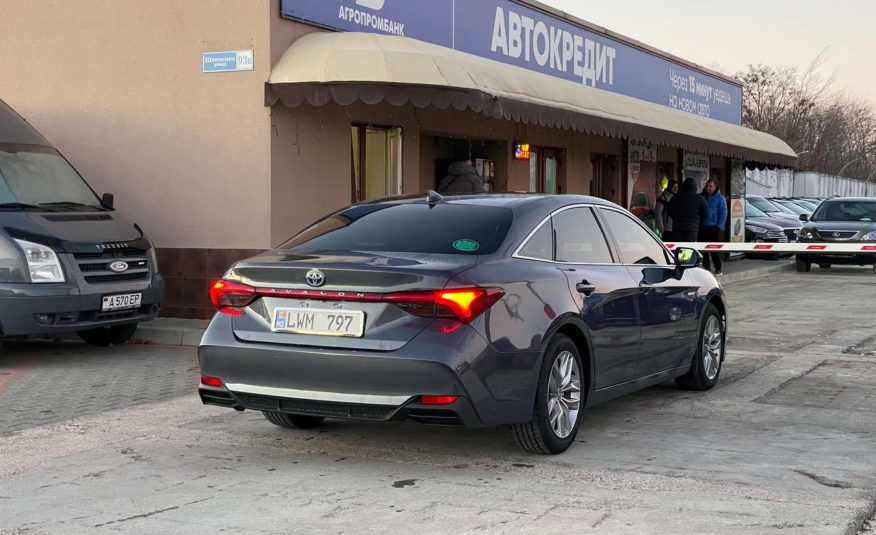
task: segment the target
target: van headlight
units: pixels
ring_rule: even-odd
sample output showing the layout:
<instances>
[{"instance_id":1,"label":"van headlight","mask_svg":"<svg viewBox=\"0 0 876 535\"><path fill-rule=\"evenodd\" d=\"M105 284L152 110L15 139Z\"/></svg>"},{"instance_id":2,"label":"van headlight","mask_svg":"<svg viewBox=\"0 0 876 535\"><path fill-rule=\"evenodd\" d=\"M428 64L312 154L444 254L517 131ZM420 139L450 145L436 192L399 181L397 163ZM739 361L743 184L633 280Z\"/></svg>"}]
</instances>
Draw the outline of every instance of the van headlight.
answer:
<instances>
[{"instance_id":1,"label":"van headlight","mask_svg":"<svg viewBox=\"0 0 876 535\"><path fill-rule=\"evenodd\" d=\"M16 239L14 240L22 249L29 269L30 279L32 283L56 283L65 281L64 273L57 255L52 249L43 245L22 240Z\"/></svg>"},{"instance_id":2,"label":"van headlight","mask_svg":"<svg viewBox=\"0 0 876 535\"><path fill-rule=\"evenodd\" d=\"M747 225L748 230L749 230L754 233L759 234L763 234L767 233L767 229L763 227L761 227L754 225Z\"/></svg>"},{"instance_id":3,"label":"van headlight","mask_svg":"<svg viewBox=\"0 0 876 535\"><path fill-rule=\"evenodd\" d=\"M876 241L876 231L873 231L866 234L862 237L862 241Z\"/></svg>"}]
</instances>

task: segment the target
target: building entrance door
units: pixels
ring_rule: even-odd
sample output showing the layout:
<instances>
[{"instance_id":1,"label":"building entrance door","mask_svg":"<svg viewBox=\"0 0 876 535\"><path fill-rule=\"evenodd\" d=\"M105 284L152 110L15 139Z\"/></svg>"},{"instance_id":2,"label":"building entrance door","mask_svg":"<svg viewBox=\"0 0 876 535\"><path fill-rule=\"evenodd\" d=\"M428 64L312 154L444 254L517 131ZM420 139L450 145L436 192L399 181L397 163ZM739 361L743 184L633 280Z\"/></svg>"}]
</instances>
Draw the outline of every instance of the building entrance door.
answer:
<instances>
[{"instance_id":1,"label":"building entrance door","mask_svg":"<svg viewBox=\"0 0 876 535\"><path fill-rule=\"evenodd\" d=\"M591 163L593 171L593 179L591 189L591 194L595 196L615 203L622 206L624 205L623 199L624 193L618 172L617 157L612 155L598 154L591 154Z\"/></svg>"}]
</instances>

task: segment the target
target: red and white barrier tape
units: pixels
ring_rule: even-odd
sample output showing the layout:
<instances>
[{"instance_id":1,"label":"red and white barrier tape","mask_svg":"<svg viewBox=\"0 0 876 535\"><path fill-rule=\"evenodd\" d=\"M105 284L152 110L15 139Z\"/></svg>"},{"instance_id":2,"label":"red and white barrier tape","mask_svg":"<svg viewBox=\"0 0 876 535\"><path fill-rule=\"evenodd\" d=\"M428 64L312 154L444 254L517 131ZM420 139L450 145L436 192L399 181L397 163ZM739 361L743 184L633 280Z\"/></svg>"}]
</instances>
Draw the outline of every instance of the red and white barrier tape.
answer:
<instances>
[{"instance_id":1,"label":"red and white barrier tape","mask_svg":"<svg viewBox=\"0 0 876 535\"><path fill-rule=\"evenodd\" d=\"M863 243L859 242L853 243L720 243L703 242L699 243L665 243L670 250L677 248L686 248L695 249L702 252L768 252L791 253L820 254L840 253L844 254L853 253L876 254L876 243Z\"/></svg>"}]
</instances>

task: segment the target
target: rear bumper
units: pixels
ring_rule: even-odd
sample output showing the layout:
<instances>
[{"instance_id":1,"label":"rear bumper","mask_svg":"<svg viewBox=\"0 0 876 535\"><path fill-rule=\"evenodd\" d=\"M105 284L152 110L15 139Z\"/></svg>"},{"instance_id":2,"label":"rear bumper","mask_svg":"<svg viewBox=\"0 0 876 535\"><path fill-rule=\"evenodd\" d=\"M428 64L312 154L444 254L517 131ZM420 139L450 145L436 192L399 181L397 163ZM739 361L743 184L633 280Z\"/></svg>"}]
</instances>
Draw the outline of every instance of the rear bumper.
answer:
<instances>
[{"instance_id":1,"label":"rear bumper","mask_svg":"<svg viewBox=\"0 0 876 535\"><path fill-rule=\"evenodd\" d=\"M463 425L470 428L476 428L484 425L468 398L461 397L450 404L437 406L421 404L418 397L407 398L401 404L369 403L360 403L353 401L324 401L302 398L298 392L292 391L283 396L278 392L271 395L254 394L201 385L199 394L204 404L239 409L279 412L301 415L343 419L383 422L392 421L410 421L422 424L452 426Z\"/></svg>"},{"instance_id":2,"label":"rear bumper","mask_svg":"<svg viewBox=\"0 0 876 535\"><path fill-rule=\"evenodd\" d=\"M82 293L77 285L72 283L52 284L0 284L0 329L4 335L12 336L62 333L124 324L137 323L153 319L157 316L164 289L164 282L162 276L156 276L150 281L126 285L108 285L96 292L92 289L87 293ZM141 304L138 309L101 313L100 309L103 296L138 292L143 294ZM50 324L39 323L36 319L37 314L51 316Z\"/></svg>"},{"instance_id":3,"label":"rear bumper","mask_svg":"<svg viewBox=\"0 0 876 535\"><path fill-rule=\"evenodd\" d=\"M462 424L472 428L531 420L534 397L531 386L538 355L496 353L475 329L464 326L451 333L444 333L438 320L399 350L385 352L331 349L242 342L233 337L229 316L217 314L204 336L199 350L200 374L220 378L227 388L201 386L201 398L204 403L229 407L375 421L410 420L426 423ZM422 405L418 400L421 395L459 396L453 404L444 406Z\"/></svg>"}]
</instances>

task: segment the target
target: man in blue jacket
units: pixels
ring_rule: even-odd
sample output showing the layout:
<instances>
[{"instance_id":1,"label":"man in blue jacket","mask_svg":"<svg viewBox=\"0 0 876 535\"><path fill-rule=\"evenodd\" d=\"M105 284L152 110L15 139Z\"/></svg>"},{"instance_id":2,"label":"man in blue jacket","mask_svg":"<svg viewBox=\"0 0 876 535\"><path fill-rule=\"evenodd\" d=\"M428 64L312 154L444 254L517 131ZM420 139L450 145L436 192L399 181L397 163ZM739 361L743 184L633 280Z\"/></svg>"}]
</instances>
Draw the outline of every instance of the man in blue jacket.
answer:
<instances>
[{"instance_id":1,"label":"man in blue jacket","mask_svg":"<svg viewBox=\"0 0 876 535\"><path fill-rule=\"evenodd\" d=\"M699 242L723 242L723 234L728 215L727 201L721 193L715 178L708 181L702 193L708 206L708 214L700 230ZM709 271L713 262L716 276L723 276L721 258L720 253L713 252L704 254L703 267Z\"/></svg>"}]
</instances>

